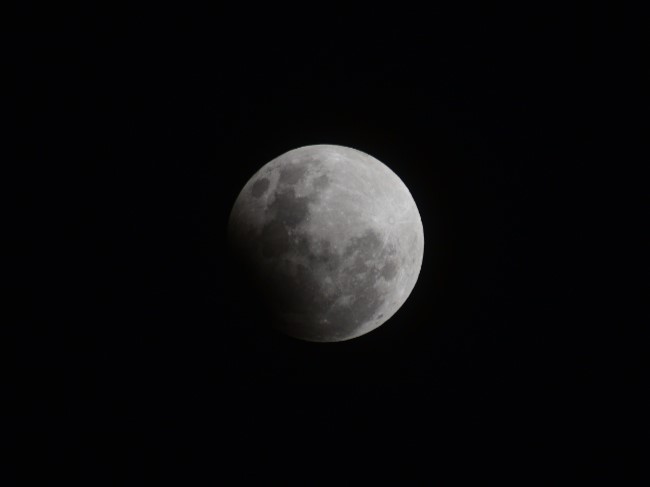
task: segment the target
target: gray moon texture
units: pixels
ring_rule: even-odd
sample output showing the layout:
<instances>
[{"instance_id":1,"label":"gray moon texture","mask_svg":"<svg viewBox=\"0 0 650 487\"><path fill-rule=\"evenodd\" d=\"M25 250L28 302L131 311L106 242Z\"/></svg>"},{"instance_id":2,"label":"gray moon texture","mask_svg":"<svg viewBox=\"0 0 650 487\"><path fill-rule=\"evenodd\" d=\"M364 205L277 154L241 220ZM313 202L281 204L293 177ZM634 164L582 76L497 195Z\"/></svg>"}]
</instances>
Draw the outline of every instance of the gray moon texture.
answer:
<instances>
[{"instance_id":1,"label":"gray moon texture","mask_svg":"<svg viewBox=\"0 0 650 487\"><path fill-rule=\"evenodd\" d=\"M289 151L269 162L253 175L240 192L231 211L228 227L229 240L273 310L278 329L292 337L313 342L338 342L361 336L379 327L395 314L408 298L417 281L423 260L424 236L420 214L409 190L396 174L384 164L371 156L355 149L334 145L312 145Z\"/></svg>"}]
</instances>

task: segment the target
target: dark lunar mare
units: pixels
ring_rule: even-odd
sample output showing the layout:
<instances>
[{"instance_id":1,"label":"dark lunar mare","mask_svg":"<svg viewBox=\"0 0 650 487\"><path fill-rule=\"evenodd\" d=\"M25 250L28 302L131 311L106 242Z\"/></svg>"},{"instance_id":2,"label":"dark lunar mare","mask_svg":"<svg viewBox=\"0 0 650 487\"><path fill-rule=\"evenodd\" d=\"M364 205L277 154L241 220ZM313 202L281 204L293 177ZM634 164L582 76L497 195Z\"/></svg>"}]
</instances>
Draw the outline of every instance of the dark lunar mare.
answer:
<instances>
[{"instance_id":1,"label":"dark lunar mare","mask_svg":"<svg viewBox=\"0 0 650 487\"><path fill-rule=\"evenodd\" d=\"M251 191L253 197L258 198L265 194L268 189L270 185L270 181L266 178L259 178L253 185Z\"/></svg>"}]
</instances>

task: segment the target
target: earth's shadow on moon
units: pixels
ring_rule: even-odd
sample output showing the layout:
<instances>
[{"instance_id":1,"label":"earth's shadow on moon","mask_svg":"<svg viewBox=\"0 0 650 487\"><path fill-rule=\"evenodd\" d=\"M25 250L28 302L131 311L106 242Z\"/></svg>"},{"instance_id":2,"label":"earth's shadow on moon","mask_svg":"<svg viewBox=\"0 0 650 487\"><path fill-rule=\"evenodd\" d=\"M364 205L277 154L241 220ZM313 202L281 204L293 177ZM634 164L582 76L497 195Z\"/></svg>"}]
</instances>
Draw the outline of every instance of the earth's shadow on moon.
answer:
<instances>
[{"instance_id":1,"label":"earth's shadow on moon","mask_svg":"<svg viewBox=\"0 0 650 487\"><path fill-rule=\"evenodd\" d=\"M412 333L417 324L414 319L416 311L405 309L382 326L357 338L336 342L319 342L307 341L287 335L283 330L284 323L275 317L274 309L261 297L264 285L256 282L255 277L246 271L235 250L231 248L226 268L226 275L229 281L230 313L228 336L233 352L229 354L231 379L257 382L290 383L353 384L377 380L386 381L399 372L398 351L413 346Z\"/></svg>"}]
</instances>

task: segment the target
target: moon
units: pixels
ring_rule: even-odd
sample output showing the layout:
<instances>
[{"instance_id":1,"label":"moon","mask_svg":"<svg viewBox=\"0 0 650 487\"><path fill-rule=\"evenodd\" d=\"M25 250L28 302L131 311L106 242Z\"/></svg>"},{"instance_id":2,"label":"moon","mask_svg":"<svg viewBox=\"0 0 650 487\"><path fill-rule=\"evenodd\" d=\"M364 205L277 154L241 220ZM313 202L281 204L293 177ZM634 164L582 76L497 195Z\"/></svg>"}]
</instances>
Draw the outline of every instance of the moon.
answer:
<instances>
[{"instance_id":1,"label":"moon","mask_svg":"<svg viewBox=\"0 0 650 487\"><path fill-rule=\"evenodd\" d=\"M423 259L424 237L420 214L408 188L392 170L372 156L351 148L334 145L312 145L291 150L270 161L255 173L240 192L231 211L228 227L229 240L247 273L252 276L272 309L277 327L289 336L312 342L340 342L361 336L379 327L395 314L411 294L419 275Z\"/></svg>"}]
</instances>

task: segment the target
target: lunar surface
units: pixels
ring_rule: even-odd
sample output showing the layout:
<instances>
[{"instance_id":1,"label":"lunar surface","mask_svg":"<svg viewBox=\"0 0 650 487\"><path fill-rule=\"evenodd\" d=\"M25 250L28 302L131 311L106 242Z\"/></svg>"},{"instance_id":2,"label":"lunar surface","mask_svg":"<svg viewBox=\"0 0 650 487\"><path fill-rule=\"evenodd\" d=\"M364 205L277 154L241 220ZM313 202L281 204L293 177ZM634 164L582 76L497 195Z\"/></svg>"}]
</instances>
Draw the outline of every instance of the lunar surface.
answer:
<instances>
[{"instance_id":1,"label":"lunar surface","mask_svg":"<svg viewBox=\"0 0 650 487\"><path fill-rule=\"evenodd\" d=\"M230 242L271 306L282 332L299 339L317 342L338 342L361 336L379 327L398 311L413 290L421 268L424 245L423 227L417 207L408 189L394 172L375 158L354 149L332 145L314 145L291 150L266 164L249 180L240 193L231 212L228 230Z\"/></svg>"}]
</instances>

